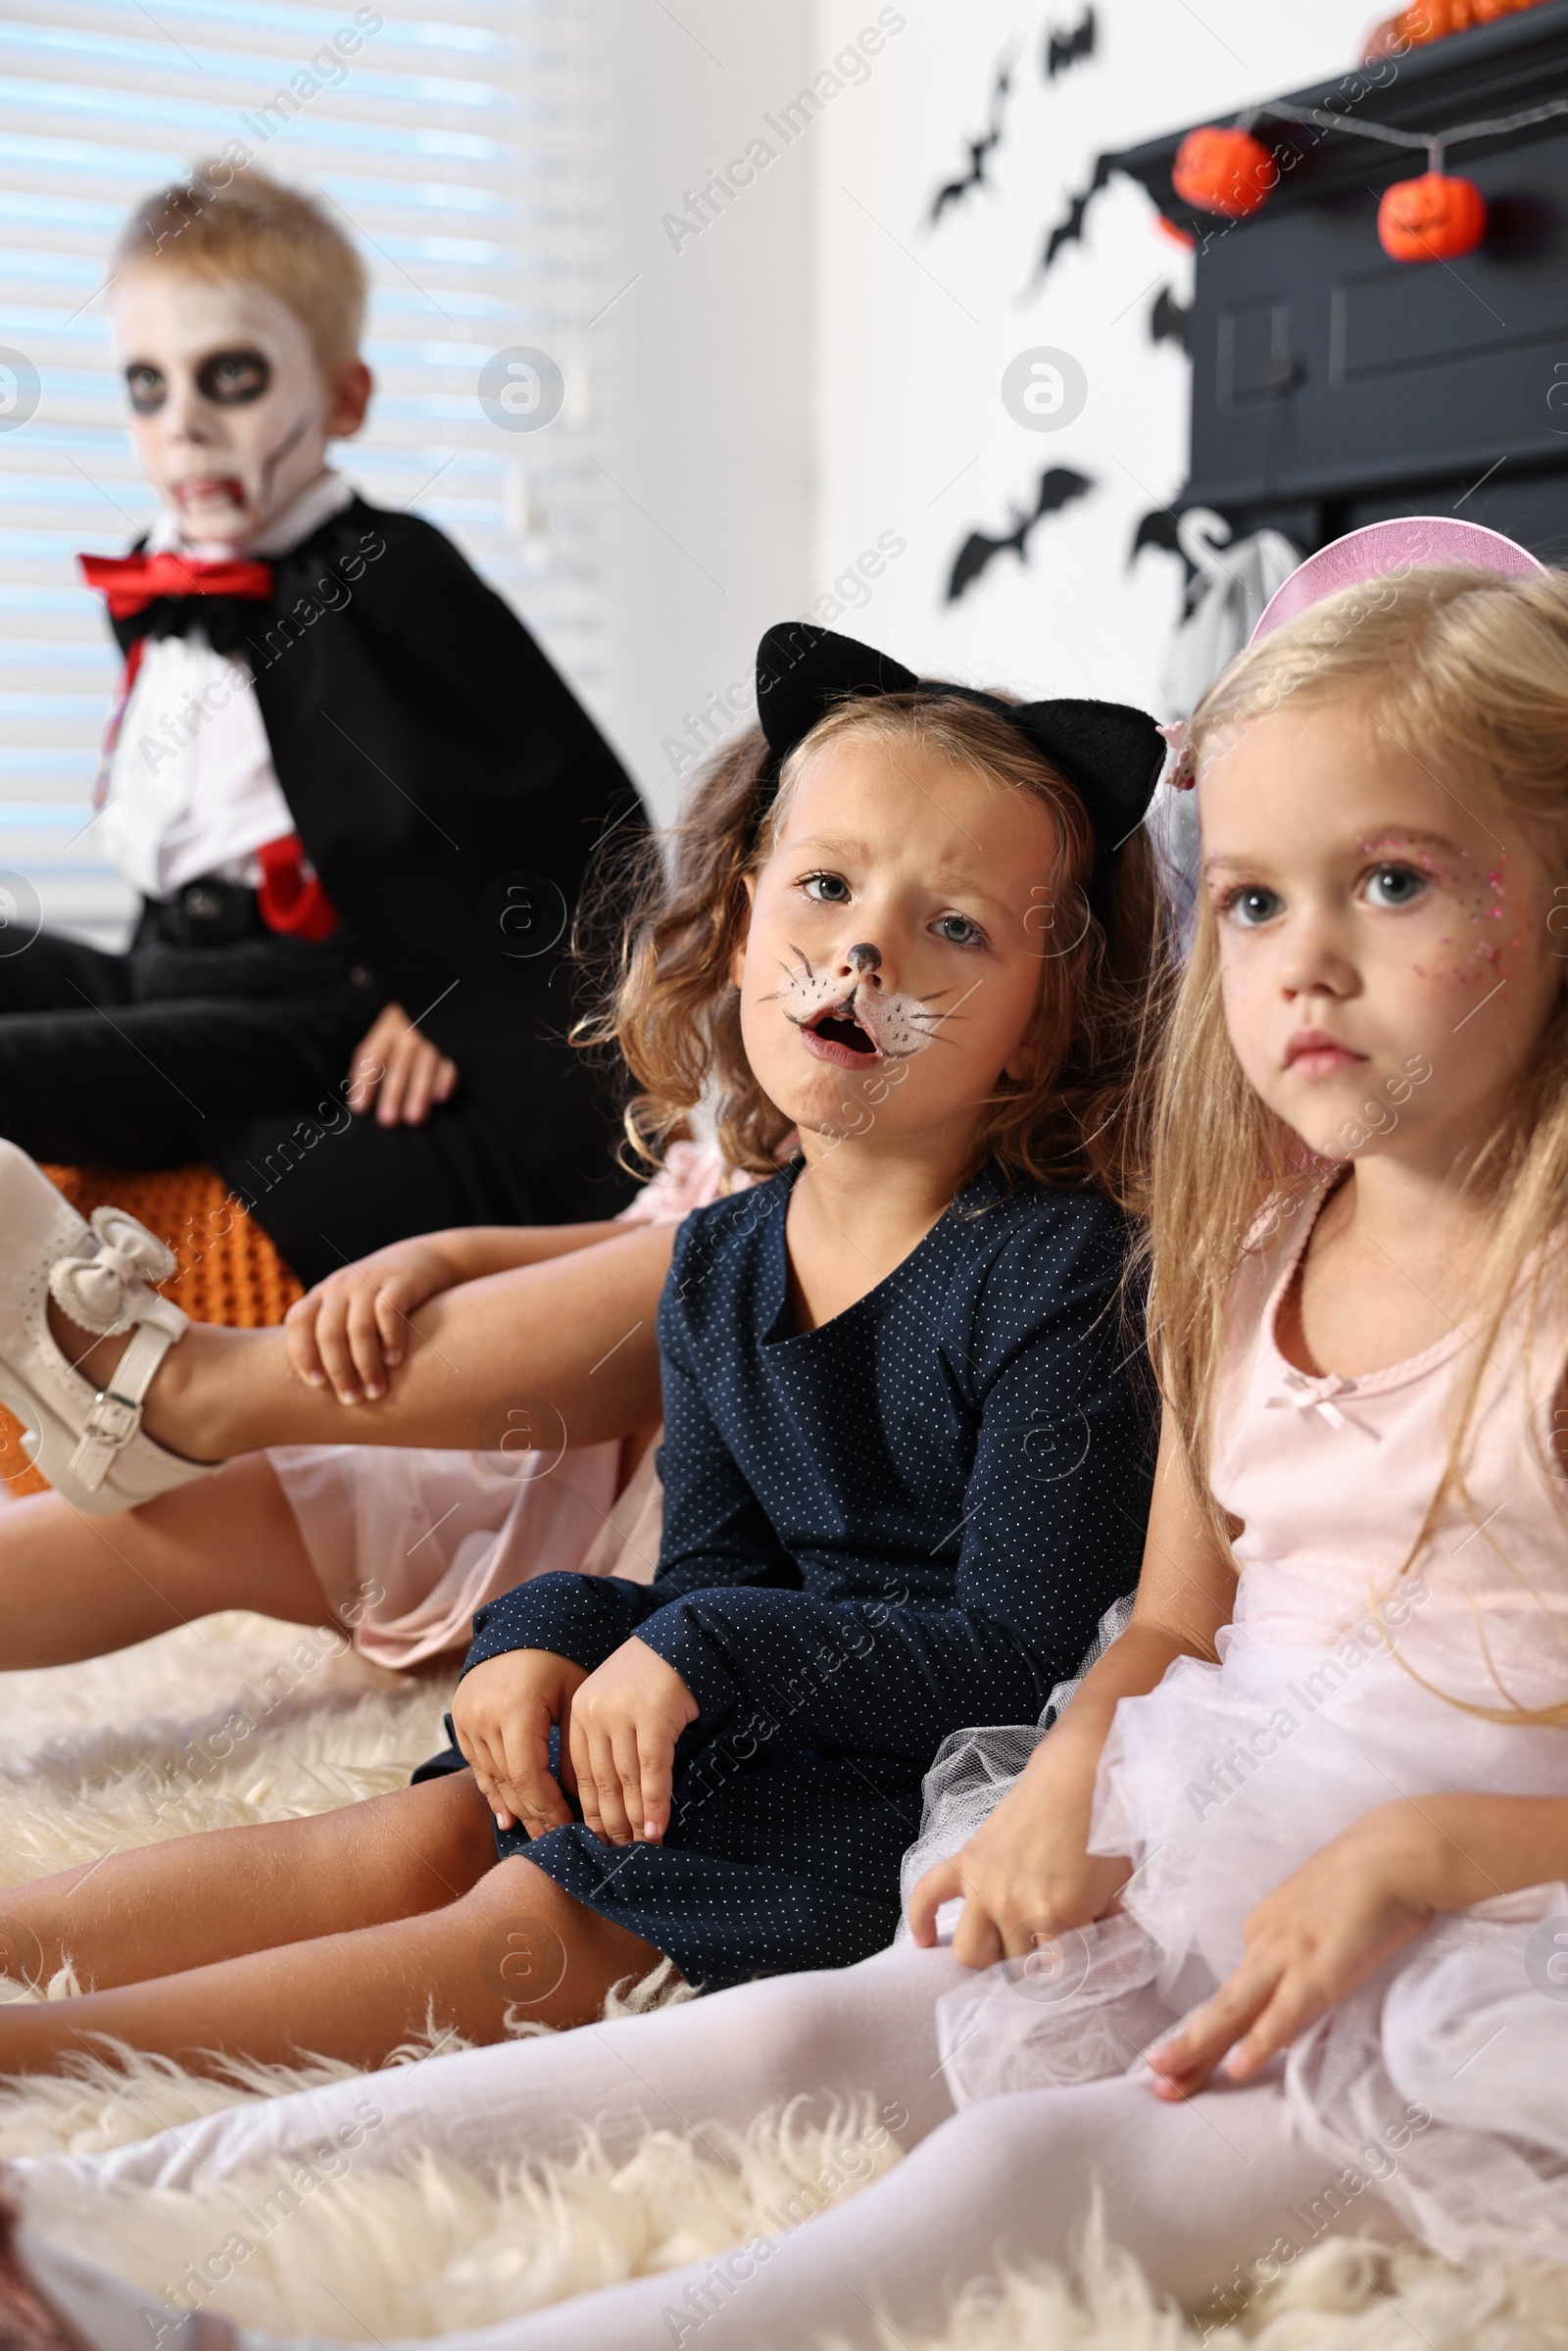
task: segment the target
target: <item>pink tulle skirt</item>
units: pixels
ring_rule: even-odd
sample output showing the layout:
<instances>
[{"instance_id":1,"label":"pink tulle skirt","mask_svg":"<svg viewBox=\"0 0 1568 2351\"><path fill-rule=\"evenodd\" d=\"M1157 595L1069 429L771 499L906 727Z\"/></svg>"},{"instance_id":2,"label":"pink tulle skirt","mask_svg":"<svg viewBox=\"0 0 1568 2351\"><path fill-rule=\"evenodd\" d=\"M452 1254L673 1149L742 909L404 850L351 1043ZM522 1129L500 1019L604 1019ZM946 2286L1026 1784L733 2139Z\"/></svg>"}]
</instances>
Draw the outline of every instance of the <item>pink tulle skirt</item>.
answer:
<instances>
[{"instance_id":1,"label":"pink tulle skirt","mask_svg":"<svg viewBox=\"0 0 1568 2351\"><path fill-rule=\"evenodd\" d=\"M623 1446L616 1441L564 1452L482 1453L347 1445L272 1448L269 1454L324 1592L368 1659L398 1670L467 1643L473 1612L484 1603L533 1576L557 1570L615 1574L650 1583L659 1559L662 1500L651 1446L628 1481L623 1474ZM617 1220L627 1226L678 1222L692 1210L755 1181L727 1167L715 1144L675 1142L663 1166Z\"/></svg>"},{"instance_id":2,"label":"pink tulle skirt","mask_svg":"<svg viewBox=\"0 0 1568 2351\"><path fill-rule=\"evenodd\" d=\"M348 1625L360 1653L382 1666L405 1670L424 1658L467 1644L474 1610L526 1579L554 1570L617 1574L650 1583L659 1559L661 1498L651 1446L628 1485L621 1487L622 1445L617 1441L565 1451L509 1455L365 1446L273 1448L269 1454L324 1592Z\"/></svg>"},{"instance_id":3,"label":"pink tulle skirt","mask_svg":"<svg viewBox=\"0 0 1568 2351\"><path fill-rule=\"evenodd\" d=\"M1386 1650L1269 1643L1232 1627L1219 1665L1180 1659L1152 1692L1119 1705L1098 1779L1093 1848L1135 1863L1118 1914L986 1973L942 2001L943 2060L959 2101L1124 2073L1185 2013L1210 1995L1242 1954L1244 1920L1262 1895L1367 1811L1397 1798L1488 1788L1524 1796L1568 1794L1568 1729L1487 1721L1426 1689ZM1292 2113L1324 2158L1325 2193L1355 2194L1348 2175L1379 2186L1422 2237L1455 2260L1500 2250L1568 2258L1568 1887L1551 1883L1440 1919L1372 1980L1327 2013L1290 2051L1284 2072ZM1433 1625L1432 1657L1464 1651L1453 1619Z\"/></svg>"}]
</instances>

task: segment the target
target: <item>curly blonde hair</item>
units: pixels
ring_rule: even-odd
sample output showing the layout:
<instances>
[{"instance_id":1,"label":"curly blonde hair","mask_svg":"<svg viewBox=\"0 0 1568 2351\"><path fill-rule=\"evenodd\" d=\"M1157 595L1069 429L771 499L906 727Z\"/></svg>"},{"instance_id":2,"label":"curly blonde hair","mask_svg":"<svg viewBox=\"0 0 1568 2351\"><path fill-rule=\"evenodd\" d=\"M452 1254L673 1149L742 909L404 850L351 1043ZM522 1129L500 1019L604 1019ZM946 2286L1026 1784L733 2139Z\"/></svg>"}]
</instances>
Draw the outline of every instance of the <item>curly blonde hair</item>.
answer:
<instances>
[{"instance_id":1,"label":"curly blonde hair","mask_svg":"<svg viewBox=\"0 0 1568 2351\"><path fill-rule=\"evenodd\" d=\"M776 797L758 818L770 754L760 729L751 728L708 762L669 837L667 860L649 843L614 956L614 973L604 1012L578 1027L580 1041L617 1047L637 1090L624 1115L630 1160L656 1166L701 1103L710 1111L728 1163L762 1176L774 1170L791 1122L763 1093L745 1055L732 964L749 921L748 880L769 857L798 780L818 750L852 738L896 748L917 746L1003 786L1031 793L1051 813L1057 839L1062 897L1080 897L1085 906L1081 938L1043 963L1042 995L1027 1037L1028 1075L999 1084L977 1144L976 1166L993 1159L1011 1177L1074 1189L1096 1186L1127 1204L1138 1195L1138 1105L1150 1058L1143 1049L1166 955L1165 904L1149 836L1141 829L1103 858L1083 801L1063 775L1000 712L936 688L840 702L784 761Z\"/></svg>"}]
</instances>

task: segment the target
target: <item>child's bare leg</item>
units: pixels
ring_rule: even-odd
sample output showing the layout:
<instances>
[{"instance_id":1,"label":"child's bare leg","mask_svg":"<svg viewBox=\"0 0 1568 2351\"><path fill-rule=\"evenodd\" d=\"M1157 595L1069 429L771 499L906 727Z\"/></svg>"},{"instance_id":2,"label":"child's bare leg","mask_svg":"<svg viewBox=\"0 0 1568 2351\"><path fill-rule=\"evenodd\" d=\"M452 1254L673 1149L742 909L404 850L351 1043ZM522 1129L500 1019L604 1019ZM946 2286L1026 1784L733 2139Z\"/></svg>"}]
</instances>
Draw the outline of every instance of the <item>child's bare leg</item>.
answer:
<instances>
[{"instance_id":1,"label":"child's bare leg","mask_svg":"<svg viewBox=\"0 0 1568 2351\"><path fill-rule=\"evenodd\" d=\"M69 1956L83 1984L100 1988L122 1986L434 1911L468 1892L496 1864L490 1813L469 1773L465 1772L301 1819L193 1834L127 1850L0 1892L0 1919L10 1963L46 1980Z\"/></svg>"},{"instance_id":2,"label":"child's bare leg","mask_svg":"<svg viewBox=\"0 0 1568 2351\"><path fill-rule=\"evenodd\" d=\"M274 1445L353 1443L485 1450L515 1444L519 1422L507 1411L541 1405L539 1443L594 1444L659 1418L661 1405L654 1323L673 1239L668 1227L639 1229L580 1251L462 1284L431 1298L410 1324L409 1352L385 1398L345 1408L329 1390L312 1388L293 1374L281 1330L239 1332L193 1324L163 1360L146 1399L143 1426L155 1441L190 1459L217 1460ZM126 1342L119 1338L93 1342L51 1307L51 1326L68 1356L100 1386L107 1385Z\"/></svg>"},{"instance_id":3,"label":"child's bare leg","mask_svg":"<svg viewBox=\"0 0 1568 2351\"><path fill-rule=\"evenodd\" d=\"M661 1956L651 1944L587 1909L522 1857L496 1864L432 1907L430 1878L471 1870L480 1845L470 1830L435 1864L423 1850L399 1865L381 1837L368 1886L358 1885L344 1849L322 1838L309 1892L285 1897L319 1918L416 1897L416 1908L378 1923L318 1928L306 1937L63 2001L13 2005L0 2012L0 2071L46 2071L101 2034L200 2067L226 2056L284 2063L303 2052L318 2052L371 2068L429 2024L483 2043L503 2038L509 2010L557 2029L594 2020L613 1983L651 1971ZM408 1796L442 1795L427 1808L427 1827L459 1813L461 1778ZM170 1944L200 1940L166 1918ZM253 1839L313 1823L230 1834ZM466 1800L474 1814L483 1809L471 1788ZM252 1881L248 1906L260 1910Z\"/></svg>"},{"instance_id":4,"label":"child's bare leg","mask_svg":"<svg viewBox=\"0 0 1568 2351\"><path fill-rule=\"evenodd\" d=\"M133 1511L90 1519L51 1492L0 1507L0 1671L47 1666L110 1652L220 1609L250 1608L283 1620L319 1625L334 1619L275 1473L263 1454L233 1460L209 1480L173 1491Z\"/></svg>"}]
</instances>

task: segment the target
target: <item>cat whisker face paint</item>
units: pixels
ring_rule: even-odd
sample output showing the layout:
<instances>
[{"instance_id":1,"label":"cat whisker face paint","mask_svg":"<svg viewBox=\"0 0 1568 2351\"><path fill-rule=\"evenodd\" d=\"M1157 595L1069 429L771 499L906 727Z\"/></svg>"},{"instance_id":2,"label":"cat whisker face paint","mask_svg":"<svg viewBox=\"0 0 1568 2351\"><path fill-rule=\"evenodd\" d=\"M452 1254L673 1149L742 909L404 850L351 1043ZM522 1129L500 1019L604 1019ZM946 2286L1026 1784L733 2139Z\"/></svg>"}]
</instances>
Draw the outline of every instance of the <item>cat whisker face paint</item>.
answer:
<instances>
[{"instance_id":1,"label":"cat whisker face paint","mask_svg":"<svg viewBox=\"0 0 1568 2351\"><path fill-rule=\"evenodd\" d=\"M823 745L792 778L783 817L749 886L751 918L734 968L745 1052L760 1085L805 1140L814 1135L877 1153L903 1149L908 1138L979 1130L1003 1081L1023 1075L1046 978L1038 952L1008 904L1016 878L1045 869L1056 840L1050 808L913 740L898 742L894 759L878 740L852 735Z\"/></svg>"},{"instance_id":2,"label":"cat whisker face paint","mask_svg":"<svg viewBox=\"0 0 1568 2351\"><path fill-rule=\"evenodd\" d=\"M934 1025L941 1017L928 1000L904 991L883 989L878 983L879 955L875 965L866 965L862 950L851 950L846 960L858 961L856 977L847 982L840 970L814 970L804 950L795 950L797 960L785 968L784 984L764 1001L777 1002L813 1057L850 1069L865 1069L878 1060L905 1061L933 1043Z\"/></svg>"}]
</instances>

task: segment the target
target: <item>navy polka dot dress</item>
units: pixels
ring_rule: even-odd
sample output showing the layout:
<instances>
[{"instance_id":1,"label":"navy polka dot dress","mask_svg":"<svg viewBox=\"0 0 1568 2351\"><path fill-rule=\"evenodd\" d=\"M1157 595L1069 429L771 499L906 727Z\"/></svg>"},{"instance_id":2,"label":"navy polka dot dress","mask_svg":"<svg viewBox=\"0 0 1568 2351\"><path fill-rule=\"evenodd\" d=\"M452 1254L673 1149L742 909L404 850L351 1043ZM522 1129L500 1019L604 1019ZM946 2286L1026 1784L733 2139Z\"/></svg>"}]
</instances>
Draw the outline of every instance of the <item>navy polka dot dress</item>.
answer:
<instances>
[{"instance_id":1,"label":"navy polka dot dress","mask_svg":"<svg viewBox=\"0 0 1568 2351\"><path fill-rule=\"evenodd\" d=\"M1156 1435L1153 1398L1121 1291L1127 1226L1101 1195L1005 1186L993 1170L971 1183L909 1257L858 1303L815 1331L796 1332L786 1291L785 1211L798 1166L764 1185L697 1211L681 1226L659 1318L665 1412L663 1546L653 1585L557 1572L530 1581L478 1611L466 1668L517 1646L547 1647L591 1669L634 1634L681 1673L701 1711L677 1744L671 1828L662 1846L607 1847L580 1822L529 1839L521 1829L496 1834L502 1856L522 1852L579 1899L669 1955L688 1980L714 1989L764 1972L848 1965L888 1943L898 1926L900 1858L919 1826L921 1778L945 1736L973 1723L1032 1721L1085 1650L1106 1606L1137 1582Z\"/></svg>"}]
</instances>

